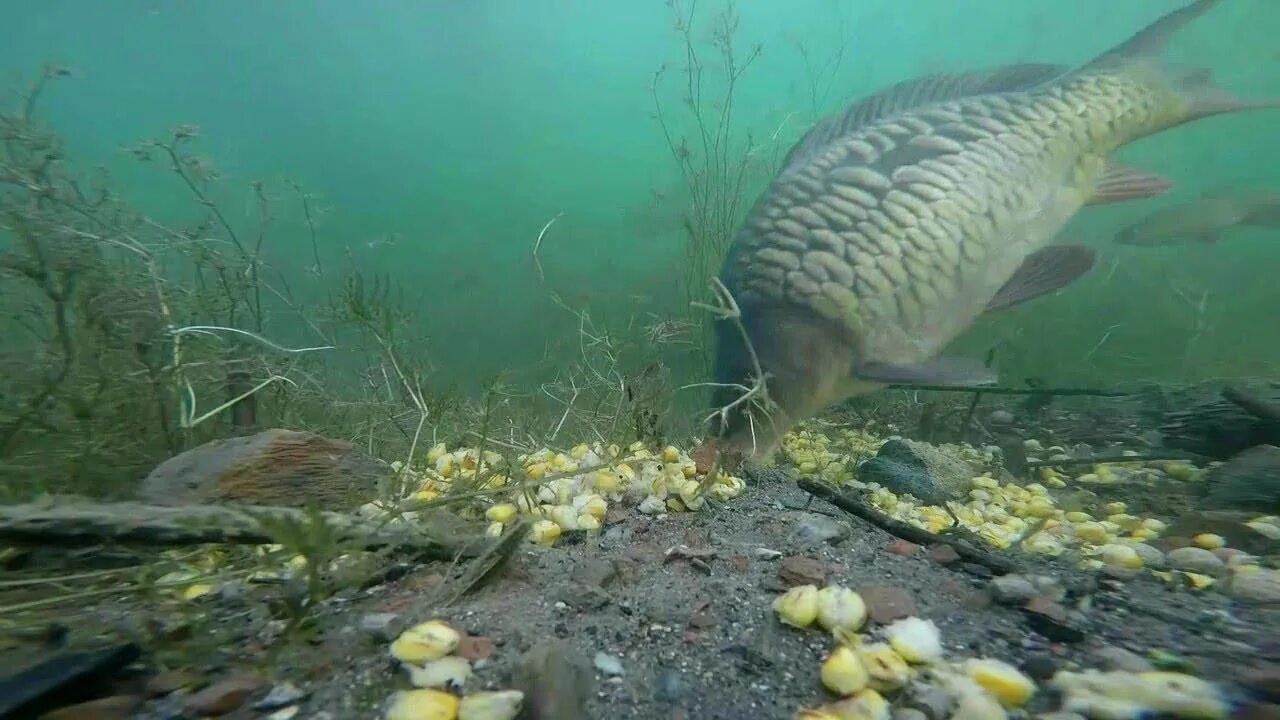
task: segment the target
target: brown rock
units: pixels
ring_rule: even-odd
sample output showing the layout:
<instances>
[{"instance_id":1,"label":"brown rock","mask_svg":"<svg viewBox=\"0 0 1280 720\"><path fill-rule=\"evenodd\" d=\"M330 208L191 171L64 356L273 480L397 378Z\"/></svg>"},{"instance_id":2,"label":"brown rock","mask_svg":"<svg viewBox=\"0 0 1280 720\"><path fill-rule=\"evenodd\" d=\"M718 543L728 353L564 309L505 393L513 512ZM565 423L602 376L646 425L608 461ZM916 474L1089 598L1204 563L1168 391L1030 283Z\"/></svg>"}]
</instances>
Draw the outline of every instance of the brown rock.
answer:
<instances>
[{"instance_id":1,"label":"brown rock","mask_svg":"<svg viewBox=\"0 0 1280 720\"><path fill-rule=\"evenodd\" d=\"M190 696L184 704L187 712L201 716L220 716L231 712L242 706L252 695L265 686L265 681L259 676L246 674L229 677L218 681Z\"/></svg>"},{"instance_id":2,"label":"brown rock","mask_svg":"<svg viewBox=\"0 0 1280 720\"><path fill-rule=\"evenodd\" d=\"M929 547L926 555L929 560L940 565L949 565L960 560L960 556L952 545L940 543Z\"/></svg>"},{"instance_id":3,"label":"brown rock","mask_svg":"<svg viewBox=\"0 0 1280 720\"><path fill-rule=\"evenodd\" d=\"M144 687L145 694L149 697L158 697L167 695L179 689L194 685L198 679L195 675L187 672L174 670L161 672L148 678Z\"/></svg>"},{"instance_id":4,"label":"brown rock","mask_svg":"<svg viewBox=\"0 0 1280 720\"><path fill-rule=\"evenodd\" d=\"M888 553L903 556L910 556L916 554L922 549L920 545L904 540L896 540L888 545L886 549Z\"/></svg>"},{"instance_id":5,"label":"brown rock","mask_svg":"<svg viewBox=\"0 0 1280 720\"><path fill-rule=\"evenodd\" d=\"M809 585L815 585L820 587L824 584L826 575L826 567L822 562L814 558L802 556L789 556L782 559L779 568L779 576L784 583L790 586Z\"/></svg>"},{"instance_id":6,"label":"brown rock","mask_svg":"<svg viewBox=\"0 0 1280 720\"><path fill-rule=\"evenodd\" d=\"M745 555L736 554L728 556L725 559L738 574L746 573L750 569L751 560Z\"/></svg>"},{"instance_id":7,"label":"brown rock","mask_svg":"<svg viewBox=\"0 0 1280 720\"><path fill-rule=\"evenodd\" d=\"M142 483L139 493L141 499L155 504L174 505L226 502L302 507L313 501L322 509L339 510L356 507L376 495L379 483L391 475L391 468L348 442L326 438L312 433L273 428L251 436L212 441L171 458L155 468Z\"/></svg>"},{"instance_id":8,"label":"brown rock","mask_svg":"<svg viewBox=\"0 0 1280 720\"><path fill-rule=\"evenodd\" d=\"M1078 642L1084 639L1084 633L1072 623L1070 616L1066 609L1051 598L1044 596L1039 596L1027 602L1023 609L1028 622L1034 630L1047 638L1056 642Z\"/></svg>"},{"instance_id":9,"label":"brown rock","mask_svg":"<svg viewBox=\"0 0 1280 720\"><path fill-rule=\"evenodd\" d=\"M472 662L490 657L494 651L494 642L486 636L477 636L467 635L460 638L456 654Z\"/></svg>"},{"instance_id":10,"label":"brown rock","mask_svg":"<svg viewBox=\"0 0 1280 720\"><path fill-rule=\"evenodd\" d=\"M867 607L869 619L873 622L885 625L895 620L915 615L917 611L913 598L908 591L896 586L868 586L857 590Z\"/></svg>"},{"instance_id":11,"label":"brown rock","mask_svg":"<svg viewBox=\"0 0 1280 720\"><path fill-rule=\"evenodd\" d=\"M59 708L40 716L40 720L125 720L133 716L134 712L142 703L142 698L131 695L117 695Z\"/></svg>"}]
</instances>

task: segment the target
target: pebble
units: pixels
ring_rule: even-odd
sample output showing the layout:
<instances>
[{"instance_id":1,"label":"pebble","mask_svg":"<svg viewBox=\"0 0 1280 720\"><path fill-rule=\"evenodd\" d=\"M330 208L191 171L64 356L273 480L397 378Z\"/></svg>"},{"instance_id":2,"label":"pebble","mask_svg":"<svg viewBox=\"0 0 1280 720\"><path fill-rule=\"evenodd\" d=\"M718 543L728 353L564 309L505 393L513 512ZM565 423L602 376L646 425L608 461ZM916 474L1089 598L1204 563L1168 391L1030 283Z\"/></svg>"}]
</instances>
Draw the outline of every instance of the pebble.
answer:
<instances>
[{"instance_id":1,"label":"pebble","mask_svg":"<svg viewBox=\"0 0 1280 720\"><path fill-rule=\"evenodd\" d=\"M1031 599L1022 609L1033 629L1054 642L1078 642L1084 639L1084 634L1079 628L1074 627L1065 608L1048 597L1039 597Z\"/></svg>"},{"instance_id":2,"label":"pebble","mask_svg":"<svg viewBox=\"0 0 1280 720\"><path fill-rule=\"evenodd\" d=\"M362 632L381 642L390 642L394 640L407 629L408 625L401 615L393 613L375 613L362 616L360 626Z\"/></svg>"},{"instance_id":3,"label":"pebble","mask_svg":"<svg viewBox=\"0 0 1280 720\"><path fill-rule=\"evenodd\" d=\"M995 600L1000 603L1011 605L1021 605L1040 594L1034 583L1026 577L1018 574L1010 574L994 578L988 585Z\"/></svg>"},{"instance_id":4,"label":"pebble","mask_svg":"<svg viewBox=\"0 0 1280 720\"><path fill-rule=\"evenodd\" d=\"M826 572L826 567L824 563L814 558L803 556L788 556L782 560L779 569L779 578L789 586L810 585L821 587L825 584Z\"/></svg>"},{"instance_id":5,"label":"pebble","mask_svg":"<svg viewBox=\"0 0 1280 720\"><path fill-rule=\"evenodd\" d=\"M756 548L753 552L753 556L758 559L765 560L773 560L782 557L783 553L776 550L760 547L762 548Z\"/></svg>"},{"instance_id":6,"label":"pebble","mask_svg":"<svg viewBox=\"0 0 1280 720\"><path fill-rule=\"evenodd\" d=\"M1094 649L1091 654L1093 660L1099 664L1102 669L1110 671L1120 671L1136 673L1153 671L1154 667L1148 660L1135 653L1120 647L1108 645Z\"/></svg>"},{"instance_id":7,"label":"pebble","mask_svg":"<svg viewBox=\"0 0 1280 720\"><path fill-rule=\"evenodd\" d=\"M1217 577L1223 574L1226 564L1210 551L1197 547L1187 546L1170 551L1166 556L1166 560L1169 566L1175 569Z\"/></svg>"},{"instance_id":8,"label":"pebble","mask_svg":"<svg viewBox=\"0 0 1280 720\"><path fill-rule=\"evenodd\" d=\"M273 712L266 717L266 720L291 720L299 714L300 708L295 705L282 708Z\"/></svg>"},{"instance_id":9,"label":"pebble","mask_svg":"<svg viewBox=\"0 0 1280 720\"><path fill-rule=\"evenodd\" d=\"M850 535L851 530L848 524L839 521L826 515L815 513L801 513L791 519L795 524L794 528L788 536L788 541L802 547L818 546L824 544L838 544Z\"/></svg>"},{"instance_id":10,"label":"pebble","mask_svg":"<svg viewBox=\"0 0 1280 720\"><path fill-rule=\"evenodd\" d=\"M886 549L891 554L902 556L910 556L916 554L922 549L920 545L904 540L898 540L889 544Z\"/></svg>"},{"instance_id":11,"label":"pebble","mask_svg":"<svg viewBox=\"0 0 1280 720\"><path fill-rule=\"evenodd\" d=\"M1143 561L1144 567L1152 569L1160 569L1166 567L1166 559L1164 554L1158 549L1146 543L1136 542L1129 545L1131 546Z\"/></svg>"},{"instance_id":12,"label":"pebble","mask_svg":"<svg viewBox=\"0 0 1280 720\"><path fill-rule=\"evenodd\" d=\"M1265 568L1259 568L1246 572L1236 572L1229 585L1228 590L1232 597L1249 603L1264 604L1271 604L1280 603L1280 570Z\"/></svg>"},{"instance_id":13,"label":"pebble","mask_svg":"<svg viewBox=\"0 0 1280 720\"><path fill-rule=\"evenodd\" d=\"M955 548L951 545L943 543L931 545L926 555L929 560L940 565L949 565L958 561L961 558Z\"/></svg>"},{"instance_id":14,"label":"pebble","mask_svg":"<svg viewBox=\"0 0 1280 720\"><path fill-rule=\"evenodd\" d=\"M174 670L158 673L147 680L144 686L144 692L147 697L155 698L170 694L182 688L194 685L197 678L190 673Z\"/></svg>"},{"instance_id":15,"label":"pebble","mask_svg":"<svg viewBox=\"0 0 1280 720\"><path fill-rule=\"evenodd\" d=\"M262 711L276 710L299 702L307 697L310 693L289 682L283 682L273 686L266 696L252 705L254 709Z\"/></svg>"},{"instance_id":16,"label":"pebble","mask_svg":"<svg viewBox=\"0 0 1280 720\"><path fill-rule=\"evenodd\" d=\"M601 652L595 654L593 661L595 668L605 675L612 676L620 676L624 674L624 668L620 659L614 656Z\"/></svg>"},{"instance_id":17,"label":"pebble","mask_svg":"<svg viewBox=\"0 0 1280 720\"><path fill-rule=\"evenodd\" d=\"M914 601L909 592L898 587L890 586L868 586L857 590L867 608L869 618L873 623L887 624L895 620L916 615L917 611Z\"/></svg>"},{"instance_id":18,"label":"pebble","mask_svg":"<svg viewBox=\"0 0 1280 720\"><path fill-rule=\"evenodd\" d=\"M1038 681L1046 681L1053 677L1059 669L1059 664L1056 658L1046 653L1035 653L1028 656L1021 664L1021 670L1029 677Z\"/></svg>"},{"instance_id":19,"label":"pebble","mask_svg":"<svg viewBox=\"0 0 1280 720\"><path fill-rule=\"evenodd\" d=\"M264 686L264 680L256 675L237 675L220 680L188 697L184 703L185 707L191 714L207 716L213 716L226 714L242 706L248 698Z\"/></svg>"}]
</instances>

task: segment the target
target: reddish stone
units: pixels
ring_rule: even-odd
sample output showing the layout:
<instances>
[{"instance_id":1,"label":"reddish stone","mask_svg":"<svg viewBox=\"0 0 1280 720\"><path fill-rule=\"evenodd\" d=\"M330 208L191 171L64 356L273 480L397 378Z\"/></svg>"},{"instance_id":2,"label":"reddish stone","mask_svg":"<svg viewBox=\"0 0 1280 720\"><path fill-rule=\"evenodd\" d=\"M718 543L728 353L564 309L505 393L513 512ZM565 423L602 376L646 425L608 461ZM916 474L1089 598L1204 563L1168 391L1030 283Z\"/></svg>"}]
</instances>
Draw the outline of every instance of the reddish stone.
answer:
<instances>
[{"instance_id":1,"label":"reddish stone","mask_svg":"<svg viewBox=\"0 0 1280 720\"><path fill-rule=\"evenodd\" d=\"M886 549L889 553L901 556L910 556L915 554L922 549L920 545L904 540L898 540L889 544Z\"/></svg>"},{"instance_id":2,"label":"reddish stone","mask_svg":"<svg viewBox=\"0 0 1280 720\"><path fill-rule=\"evenodd\" d=\"M779 576L783 582L790 586L809 585L815 585L820 587L824 584L826 575L826 567L822 562L814 558L802 556L789 556L782 559L779 569Z\"/></svg>"},{"instance_id":3,"label":"reddish stone","mask_svg":"<svg viewBox=\"0 0 1280 720\"><path fill-rule=\"evenodd\" d=\"M956 562L960 560L960 556L953 546L947 544L939 543L931 546L927 552L927 558L934 563L941 565L948 565Z\"/></svg>"},{"instance_id":4,"label":"reddish stone","mask_svg":"<svg viewBox=\"0 0 1280 720\"><path fill-rule=\"evenodd\" d=\"M494 651L494 642L489 637L467 635L460 639L456 652L460 656L472 662L490 657Z\"/></svg>"}]
</instances>

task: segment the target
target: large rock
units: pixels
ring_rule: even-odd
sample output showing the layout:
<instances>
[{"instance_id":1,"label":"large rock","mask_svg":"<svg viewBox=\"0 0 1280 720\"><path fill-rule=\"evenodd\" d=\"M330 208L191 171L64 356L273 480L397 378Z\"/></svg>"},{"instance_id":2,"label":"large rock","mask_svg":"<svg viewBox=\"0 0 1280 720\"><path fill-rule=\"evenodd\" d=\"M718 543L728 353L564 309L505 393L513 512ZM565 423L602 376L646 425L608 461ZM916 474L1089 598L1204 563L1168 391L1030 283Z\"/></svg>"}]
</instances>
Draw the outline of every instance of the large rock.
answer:
<instances>
[{"instance_id":1,"label":"large rock","mask_svg":"<svg viewBox=\"0 0 1280 720\"><path fill-rule=\"evenodd\" d=\"M1280 512L1280 448L1272 445L1258 445L1242 452L1208 473L1205 482L1207 493L1200 504L1208 509L1232 509L1263 513Z\"/></svg>"},{"instance_id":2,"label":"large rock","mask_svg":"<svg viewBox=\"0 0 1280 720\"><path fill-rule=\"evenodd\" d=\"M899 494L908 493L927 504L940 504L947 500L955 499L967 492L972 478L975 474L975 468L947 446L938 447L927 443L899 438L887 440L880 448L877 456L863 463L858 470L859 481L877 483Z\"/></svg>"},{"instance_id":3,"label":"large rock","mask_svg":"<svg viewBox=\"0 0 1280 720\"><path fill-rule=\"evenodd\" d=\"M177 505L228 502L299 507L314 503L322 509L339 510L355 507L375 497L380 483L393 473L388 465L365 454L350 443L323 437L310 432L270 429L251 436L213 441L179 454L156 467L142 483L139 492L140 499L154 504Z\"/></svg>"}]
</instances>

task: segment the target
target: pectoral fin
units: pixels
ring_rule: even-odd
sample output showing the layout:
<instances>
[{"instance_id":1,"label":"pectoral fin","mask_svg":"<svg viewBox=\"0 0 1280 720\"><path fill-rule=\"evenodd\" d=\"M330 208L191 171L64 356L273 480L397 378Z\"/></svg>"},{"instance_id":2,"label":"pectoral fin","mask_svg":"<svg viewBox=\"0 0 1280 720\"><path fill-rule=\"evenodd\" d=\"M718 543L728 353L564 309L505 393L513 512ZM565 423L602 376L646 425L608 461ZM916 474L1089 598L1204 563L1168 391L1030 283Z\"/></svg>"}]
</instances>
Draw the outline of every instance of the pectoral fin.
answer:
<instances>
[{"instance_id":1,"label":"pectoral fin","mask_svg":"<svg viewBox=\"0 0 1280 720\"><path fill-rule=\"evenodd\" d=\"M1113 162L1109 162L1105 173L1098 181L1086 204L1091 205L1105 204L1156 197L1168 191L1172 186L1172 182L1163 177Z\"/></svg>"},{"instance_id":2,"label":"pectoral fin","mask_svg":"<svg viewBox=\"0 0 1280 720\"><path fill-rule=\"evenodd\" d=\"M896 384L986 385L996 382L997 374L974 359L955 357L940 357L920 364L905 366L874 362L860 363L854 370L854 374L857 378L868 381Z\"/></svg>"},{"instance_id":3,"label":"pectoral fin","mask_svg":"<svg viewBox=\"0 0 1280 720\"><path fill-rule=\"evenodd\" d=\"M1016 272L1001 288L986 306L987 312L1008 308L1062 288L1089 271L1095 263L1096 255L1092 248L1076 245L1051 245L1035 252L1026 257Z\"/></svg>"}]
</instances>

